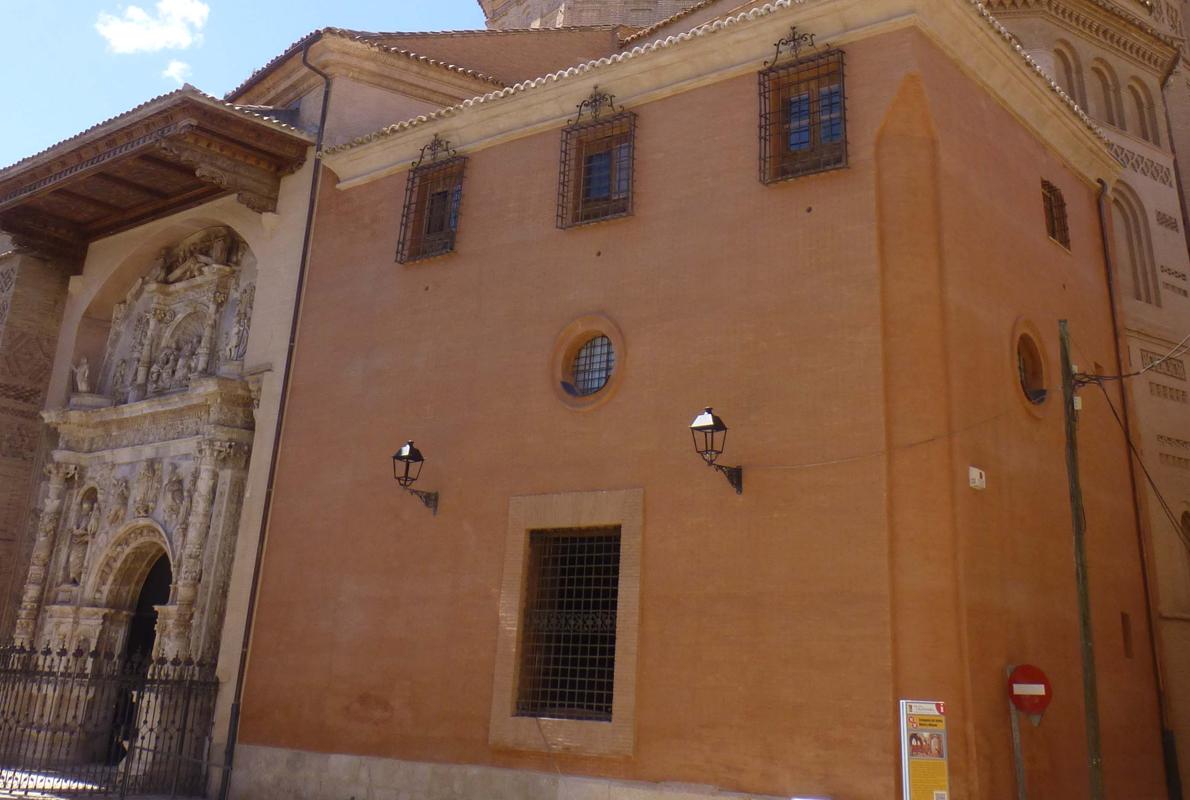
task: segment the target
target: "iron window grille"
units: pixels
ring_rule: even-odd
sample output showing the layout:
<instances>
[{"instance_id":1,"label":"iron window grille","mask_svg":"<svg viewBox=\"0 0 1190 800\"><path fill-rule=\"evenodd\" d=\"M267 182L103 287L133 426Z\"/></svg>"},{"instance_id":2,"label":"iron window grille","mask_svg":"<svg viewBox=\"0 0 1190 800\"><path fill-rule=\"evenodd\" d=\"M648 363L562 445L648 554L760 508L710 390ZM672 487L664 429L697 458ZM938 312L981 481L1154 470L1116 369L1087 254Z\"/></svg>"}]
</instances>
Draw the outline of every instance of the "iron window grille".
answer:
<instances>
[{"instance_id":1,"label":"iron window grille","mask_svg":"<svg viewBox=\"0 0 1190 800\"><path fill-rule=\"evenodd\" d=\"M573 385L578 396L587 396L602 390L608 382L615 367L615 351L610 339L606 336L600 334L584 343L575 356L573 364Z\"/></svg>"},{"instance_id":2,"label":"iron window grille","mask_svg":"<svg viewBox=\"0 0 1190 800\"><path fill-rule=\"evenodd\" d=\"M620 527L531 531L522 628L522 649L516 705L517 716L600 721L612 720L620 558Z\"/></svg>"},{"instance_id":3,"label":"iron window grille","mask_svg":"<svg viewBox=\"0 0 1190 800\"><path fill-rule=\"evenodd\" d=\"M564 228L631 215L636 117L635 113L615 108L613 96L596 90L580 104L578 116L563 129L560 161L557 218L558 228ZM610 116L603 117L605 107L615 112Z\"/></svg>"},{"instance_id":4,"label":"iron window grille","mask_svg":"<svg viewBox=\"0 0 1190 800\"><path fill-rule=\"evenodd\" d=\"M760 113L760 180L766 184L843 167L847 165L846 104L843 50L831 49L802 58L797 57L804 44L813 45L813 35L798 34L795 28L790 37L777 43L777 56L772 65L759 73ZM795 58L791 63L777 65L782 48L787 46Z\"/></svg>"},{"instance_id":5,"label":"iron window grille","mask_svg":"<svg viewBox=\"0 0 1190 800\"><path fill-rule=\"evenodd\" d=\"M1053 240L1069 250L1070 246L1070 240L1066 206L1062 192L1056 186L1042 179L1042 192L1047 234Z\"/></svg>"},{"instance_id":6,"label":"iron window grille","mask_svg":"<svg viewBox=\"0 0 1190 800\"><path fill-rule=\"evenodd\" d=\"M421 157L411 168L407 182L397 257L400 264L445 254L454 250L459 217L466 157L456 155L447 142L435 136L434 140L422 149Z\"/></svg>"}]
</instances>

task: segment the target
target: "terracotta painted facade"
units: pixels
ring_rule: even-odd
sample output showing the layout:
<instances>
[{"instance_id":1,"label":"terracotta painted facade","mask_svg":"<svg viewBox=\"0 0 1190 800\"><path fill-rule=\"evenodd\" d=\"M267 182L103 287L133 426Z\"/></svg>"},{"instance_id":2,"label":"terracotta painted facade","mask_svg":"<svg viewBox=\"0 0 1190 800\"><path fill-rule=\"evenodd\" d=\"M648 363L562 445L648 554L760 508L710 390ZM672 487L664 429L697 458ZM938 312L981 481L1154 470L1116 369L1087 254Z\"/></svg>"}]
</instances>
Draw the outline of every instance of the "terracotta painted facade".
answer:
<instances>
[{"instance_id":1,"label":"terracotta painted facade","mask_svg":"<svg viewBox=\"0 0 1190 800\"><path fill-rule=\"evenodd\" d=\"M564 232L554 226L560 122L469 150L456 253L410 266L392 263L407 174L338 162L321 195L243 709L238 797L380 795L403 789L376 777L422 764L426 797L475 796L521 779L521 797L565 796L563 775L597 777L591 796L636 796L633 782L685 784L773 796L892 797L899 791L897 699L944 699L951 709L953 795L997 799L1014 792L1004 680L1006 665L1027 661L1045 666L1060 689L1041 727L1024 731L1030 789L1040 797L1088 796L1075 587L1058 376L1057 320L1070 319L1080 360L1111 364L1113 338L1091 163L1109 180L1116 168L1092 154L1077 169L927 35L911 26L883 34L832 29L847 55L848 168L765 187L756 178L756 71L767 54L757 47L752 68L639 104L633 216ZM491 722L510 509L515 499L630 489L643 493L633 742L629 756L588 756L581 741L524 749L494 744ZM1080 425L1108 797L1165 797L1158 709L1137 533L1129 494L1126 445L1101 396L1086 391ZM607 317L623 334L615 393L597 408L580 412L559 401L550 364L560 331L591 313ZM738 497L689 450L688 419L708 402L732 425L727 460L744 465L745 491ZM420 485L442 493L437 516L397 490L388 473L391 450L412 436L428 455ZM1015 336L1026 329L1042 344L1049 401L1035 408L1023 398L1016 375ZM1047 238L1039 188L1043 178L1061 187L1070 211L1070 251ZM598 85L616 90L613 72L569 80L574 105ZM797 21L791 16L753 23L773 41ZM968 465L987 470L987 491L967 488ZM1125 654L1120 614L1131 617L1135 644ZM463 120L425 130L470 137ZM1009 48L989 30L972 48ZM1045 114L1070 114L1052 94Z\"/></svg>"},{"instance_id":2,"label":"terracotta painted facade","mask_svg":"<svg viewBox=\"0 0 1190 800\"><path fill-rule=\"evenodd\" d=\"M42 206L94 190L80 172L0 203L0 303L0 636L42 647L118 642L129 610L88 591L92 573L111 576L124 602L138 594L150 559L165 557L172 572L168 603L155 609L157 652L214 658L217 695L209 711L209 796L242 799L705 800L712 797L889 798L901 796L899 699L942 700L949 710L951 798L998 800L1015 795L1005 668L1031 662L1049 672L1055 699L1040 726L1021 729L1029 796L1078 800L1091 796L1057 324L1068 319L1078 370L1099 376L1139 370L1176 351L1143 376L1082 387L1078 427L1106 798L1178 800L1175 750L1190 767L1190 429L1182 336L1190 331L1189 266L1178 154L1188 111L1183 2L896 0L752 1L482 0L490 30L419 33L316 30L219 101L186 86L1 171L0 188L31 184L52 161L90 158L104 136L128 138L184 107L228 134L232 164L162 127L173 167L138 149L101 160L103 170L166 170L177 183L145 216L121 223L119 191L98 197L115 217L77 222L83 238L64 242ZM605 723L516 714L532 531L610 527L620 532L613 706ZM758 79L792 29L817 36L802 53L844 54L846 166L769 184L758 181ZM631 214L595 224L558 227L561 132L599 91L635 116ZM411 166L438 137L466 159L453 252L396 264ZM710 403L732 429L722 463L743 466L742 495L691 452L690 418ZM617 359L606 389L584 398L565 388L576 349L596 332L608 336ZM436 514L399 489L389 472L391 452L412 437L428 458L416 489L439 494ZM1042 404L1024 397L1016 348L1023 335L1039 345ZM1064 197L1069 244L1048 236L1042 185ZM200 354L193 374L151 369L166 352ZM1124 410L1155 491L1134 462L1111 407ZM249 141L287 155L262 176ZM73 370L85 355L96 369L88 390ZM969 486L970 467L986 473L986 489Z\"/></svg>"}]
</instances>

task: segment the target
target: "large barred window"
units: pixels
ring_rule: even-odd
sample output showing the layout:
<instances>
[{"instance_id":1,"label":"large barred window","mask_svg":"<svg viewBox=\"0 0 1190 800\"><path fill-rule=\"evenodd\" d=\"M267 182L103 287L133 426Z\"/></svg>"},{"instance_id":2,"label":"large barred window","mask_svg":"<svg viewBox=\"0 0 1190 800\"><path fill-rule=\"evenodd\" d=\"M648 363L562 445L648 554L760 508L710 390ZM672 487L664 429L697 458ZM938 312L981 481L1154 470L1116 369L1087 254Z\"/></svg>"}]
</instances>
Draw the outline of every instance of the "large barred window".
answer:
<instances>
[{"instance_id":1,"label":"large barred window","mask_svg":"<svg viewBox=\"0 0 1190 800\"><path fill-rule=\"evenodd\" d=\"M783 65L770 67L758 74L761 105L760 132L760 180L769 183L845 166L847 161L844 73L844 56L841 50L829 50Z\"/></svg>"},{"instance_id":2,"label":"large barred window","mask_svg":"<svg viewBox=\"0 0 1190 800\"><path fill-rule=\"evenodd\" d=\"M522 656L516 702L516 715L562 719L611 721L612 716L616 651L617 611L620 569L620 528L540 530L530 532L522 631Z\"/></svg>"},{"instance_id":3,"label":"large barred window","mask_svg":"<svg viewBox=\"0 0 1190 800\"><path fill-rule=\"evenodd\" d=\"M578 120L562 130L557 219L558 228L563 228L630 215L632 211L633 167L636 114L623 111L602 119L596 112L586 121Z\"/></svg>"},{"instance_id":4,"label":"large barred window","mask_svg":"<svg viewBox=\"0 0 1190 800\"><path fill-rule=\"evenodd\" d=\"M403 211L397 261L403 263L432 257L453 251L459 222L459 214L466 157L458 156L419 164L410 170Z\"/></svg>"}]
</instances>

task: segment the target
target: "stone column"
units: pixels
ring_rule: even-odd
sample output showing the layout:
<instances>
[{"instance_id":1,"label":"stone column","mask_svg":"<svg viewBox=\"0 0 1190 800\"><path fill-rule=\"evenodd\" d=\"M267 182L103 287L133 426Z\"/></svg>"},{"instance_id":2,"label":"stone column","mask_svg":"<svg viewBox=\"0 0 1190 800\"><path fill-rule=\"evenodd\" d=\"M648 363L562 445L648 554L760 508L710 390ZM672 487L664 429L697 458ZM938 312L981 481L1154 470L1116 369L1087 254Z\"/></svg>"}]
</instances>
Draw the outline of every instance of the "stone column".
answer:
<instances>
[{"instance_id":1,"label":"stone column","mask_svg":"<svg viewBox=\"0 0 1190 800\"><path fill-rule=\"evenodd\" d=\"M234 447L234 443L218 441L201 441L198 447L198 473L186 523L185 543L176 580L176 606L169 615L167 639L170 643L170 656L176 655L183 659L190 656L191 632L194 608L202 575L203 558L211 519L218 464Z\"/></svg>"},{"instance_id":2,"label":"stone column","mask_svg":"<svg viewBox=\"0 0 1190 800\"><path fill-rule=\"evenodd\" d=\"M47 575L48 565L53 551L55 534L60 521L66 483L77 475L77 465L51 463L44 468L49 481L46 502L38 523L36 539L30 565L21 600L14 635L15 643L32 647Z\"/></svg>"},{"instance_id":3,"label":"stone column","mask_svg":"<svg viewBox=\"0 0 1190 800\"><path fill-rule=\"evenodd\" d=\"M216 289L212 296L212 305L198 350L198 356L197 375L207 375L211 364L211 356L212 350L215 345L214 339L219 318L222 307L228 298L227 292L221 289Z\"/></svg>"},{"instance_id":4,"label":"stone column","mask_svg":"<svg viewBox=\"0 0 1190 800\"><path fill-rule=\"evenodd\" d=\"M144 398L147 393L147 382L154 354L154 344L160 324L167 320L169 313L167 309L160 307L155 307L150 311L148 327L142 345L134 381L128 397L130 403Z\"/></svg>"}]
</instances>

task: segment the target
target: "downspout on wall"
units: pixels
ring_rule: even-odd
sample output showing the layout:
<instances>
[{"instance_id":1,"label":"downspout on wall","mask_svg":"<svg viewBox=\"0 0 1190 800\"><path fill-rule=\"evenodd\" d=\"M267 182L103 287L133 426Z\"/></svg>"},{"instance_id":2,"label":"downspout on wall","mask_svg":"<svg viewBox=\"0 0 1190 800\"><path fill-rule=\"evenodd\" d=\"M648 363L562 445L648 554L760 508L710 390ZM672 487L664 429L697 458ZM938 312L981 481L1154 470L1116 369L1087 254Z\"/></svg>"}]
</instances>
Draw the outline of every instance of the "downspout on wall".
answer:
<instances>
[{"instance_id":1,"label":"downspout on wall","mask_svg":"<svg viewBox=\"0 0 1190 800\"><path fill-rule=\"evenodd\" d=\"M266 541L271 513L273 494L294 358L316 211L316 204L321 182L323 145L327 123L332 82L331 76L310 63L308 57L310 50L324 36L320 31L303 46L301 62L323 80L323 92L319 122L314 150L314 159L290 331L264 498L261 521L246 610L244 630L231 708L218 799L227 800L230 790L238 732L242 699Z\"/></svg>"}]
</instances>

